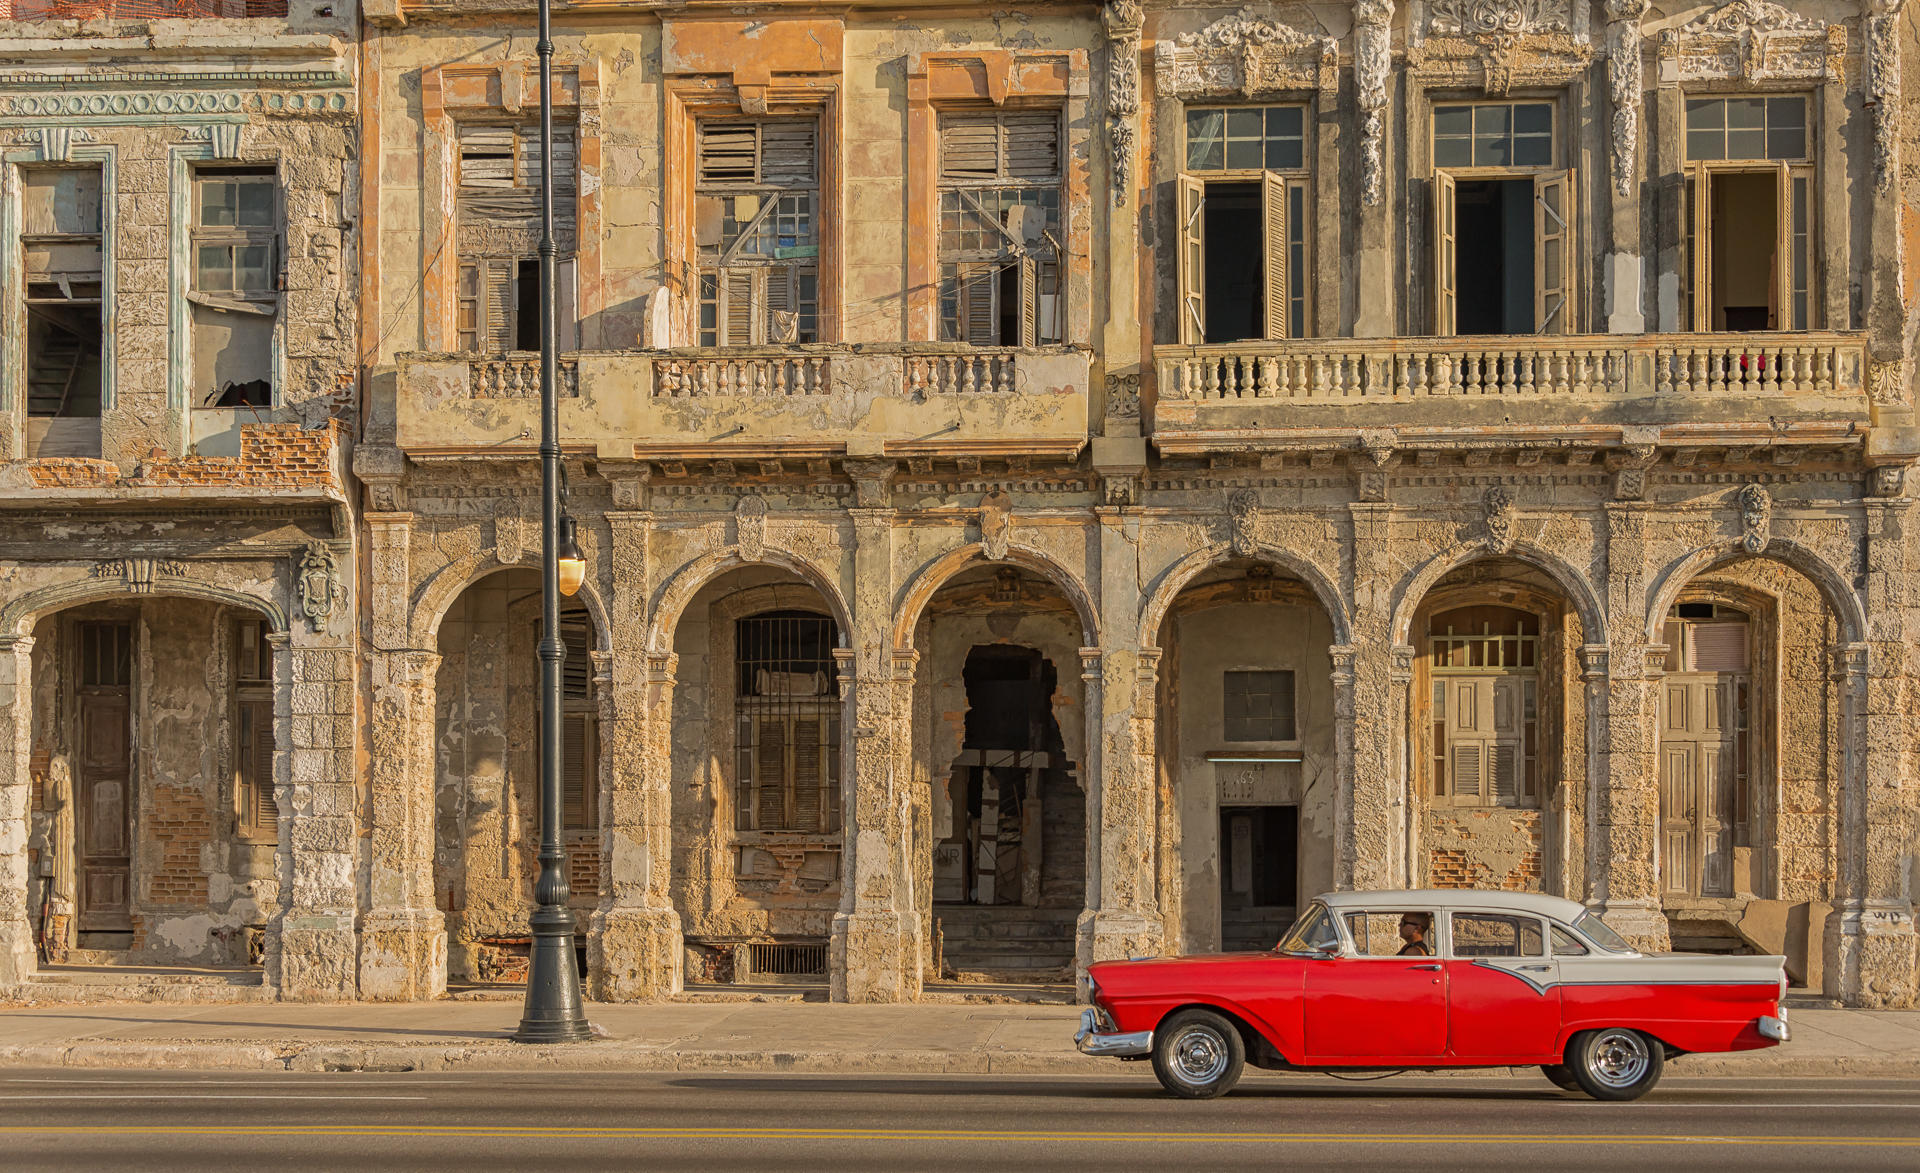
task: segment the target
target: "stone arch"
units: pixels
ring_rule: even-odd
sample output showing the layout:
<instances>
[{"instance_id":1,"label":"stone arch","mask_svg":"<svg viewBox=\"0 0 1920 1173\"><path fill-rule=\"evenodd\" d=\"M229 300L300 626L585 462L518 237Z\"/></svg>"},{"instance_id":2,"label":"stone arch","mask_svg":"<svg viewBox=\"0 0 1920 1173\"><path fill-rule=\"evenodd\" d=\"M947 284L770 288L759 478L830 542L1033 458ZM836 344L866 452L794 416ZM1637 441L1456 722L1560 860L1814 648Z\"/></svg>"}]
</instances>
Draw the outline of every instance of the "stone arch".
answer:
<instances>
[{"instance_id":1,"label":"stone arch","mask_svg":"<svg viewBox=\"0 0 1920 1173\"><path fill-rule=\"evenodd\" d=\"M1531 543L1517 542L1502 550L1482 539L1460 544L1431 558L1407 581L1393 607L1392 642L1396 645L1410 644L1413 619L1429 591L1446 574L1477 561L1506 558L1532 566L1548 575L1560 588L1577 613L1588 642L1602 641L1607 631L1604 606L1590 581L1558 555Z\"/></svg>"},{"instance_id":2,"label":"stone arch","mask_svg":"<svg viewBox=\"0 0 1920 1173\"><path fill-rule=\"evenodd\" d=\"M538 562L504 562L490 549L460 557L436 571L415 592L410 608L409 629L413 648L431 649L437 646L438 632L448 611L465 590L493 573L511 569L539 570ZM604 601L590 575L577 594L590 613L596 632L596 651L612 651L610 616Z\"/></svg>"},{"instance_id":3,"label":"stone arch","mask_svg":"<svg viewBox=\"0 0 1920 1173\"><path fill-rule=\"evenodd\" d=\"M1161 628L1169 611L1187 585L1207 569L1236 558L1229 544L1222 542L1190 553L1161 574L1142 606L1138 638L1143 649L1157 647ZM1339 592L1318 566L1293 553L1262 543L1249 560L1270 562L1307 584L1333 623L1335 646L1351 643L1350 619Z\"/></svg>"},{"instance_id":4,"label":"stone arch","mask_svg":"<svg viewBox=\"0 0 1920 1173\"><path fill-rule=\"evenodd\" d=\"M656 596L648 626L645 646L650 653L661 654L672 652L673 634L685 609L705 586L728 572L754 566L770 566L788 571L816 590L824 601L843 634L851 631L851 618L841 590L809 562L791 553L770 547L764 549L759 558L746 558L733 546L700 556L673 571Z\"/></svg>"},{"instance_id":5,"label":"stone arch","mask_svg":"<svg viewBox=\"0 0 1920 1173\"><path fill-rule=\"evenodd\" d=\"M949 551L921 569L902 593L893 630L893 647L898 650L911 649L914 629L932 596L956 575L974 565L1010 564L1030 570L1040 575L1069 599L1081 620L1083 646L1100 646L1101 634L1097 610L1086 587L1081 579L1042 550L1018 543L1010 543L1003 559L988 558L982 543L973 542Z\"/></svg>"},{"instance_id":6,"label":"stone arch","mask_svg":"<svg viewBox=\"0 0 1920 1173\"><path fill-rule=\"evenodd\" d=\"M1841 630L1840 643L1857 643L1866 640L1866 621L1861 600L1840 571L1813 550L1793 540L1775 537L1758 553L1748 551L1740 542L1720 542L1699 547L1671 562L1655 575L1649 594L1649 605L1642 629L1648 644L1661 643L1663 621L1682 591L1694 579L1725 564L1744 559L1771 560L1799 572L1812 582L1836 617Z\"/></svg>"},{"instance_id":7,"label":"stone arch","mask_svg":"<svg viewBox=\"0 0 1920 1173\"><path fill-rule=\"evenodd\" d=\"M265 617L274 633L284 635L289 629L286 611L271 599L232 590L190 578L168 579L146 591L135 592L120 578L86 578L38 588L6 604L0 611L0 632L20 637L30 636L34 624L41 616L84 604L127 597L185 597L257 611Z\"/></svg>"}]
</instances>

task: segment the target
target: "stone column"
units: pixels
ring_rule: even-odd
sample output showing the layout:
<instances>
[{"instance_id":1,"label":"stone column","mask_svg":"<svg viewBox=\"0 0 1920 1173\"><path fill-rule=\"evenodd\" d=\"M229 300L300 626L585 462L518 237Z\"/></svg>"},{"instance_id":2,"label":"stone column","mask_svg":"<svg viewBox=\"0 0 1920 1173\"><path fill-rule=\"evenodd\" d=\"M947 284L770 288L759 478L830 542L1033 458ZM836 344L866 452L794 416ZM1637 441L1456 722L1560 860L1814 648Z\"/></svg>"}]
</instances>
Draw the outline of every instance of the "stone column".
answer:
<instances>
[{"instance_id":1,"label":"stone column","mask_svg":"<svg viewBox=\"0 0 1920 1173\"><path fill-rule=\"evenodd\" d=\"M682 925L671 900L671 725L678 656L668 652L645 655L643 679L633 682L618 652L600 706L604 746L611 766L603 770L602 839L608 889L592 918L588 942L593 997L605 1001L629 1001L665 997L681 991L683 979Z\"/></svg>"},{"instance_id":2,"label":"stone column","mask_svg":"<svg viewBox=\"0 0 1920 1173\"><path fill-rule=\"evenodd\" d=\"M0 638L0 734L6 741L0 748L0 992L32 978L36 968L31 928L28 917L29 882L27 848L29 834L32 650L35 641L29 636L6 635Z\"/></svg>"},{"instance_id":3,"label":"stone column","mask_svg":"<svg viewBox=\"0 0 1920 1173\"><path fill-rule=\"evenodd\" d=\"M1394 785L1388 799L1398 814L1397 825L1398 833L1389 860L1383 886L1412 888L1420 885L1419 853L1424 838L1423 809L1415 786L1412 767L1414 742L1411 718L1411 687L1417 650L1414 645L1396 644L1390 650L1389 688L1385 712L1397 715L1391 718Z\"/></svg>"},{"instance_id":4,"label":"stone column","mask_svg":"<svg viewBox=\"0 0 1920 1173\"><path fill-rule=\"evenodd\" d=\"M1868 640L1836 647L1833 674L1841 686L1843 759L1838 878L1833 911L1827 924L1825 969L1829 990L1853 1006L1910 1007L1919 995L1912 891L1914 800L1910 785L1912 736L1906 620L1913 585L1905 534L1911 530L1911 501L1868 501L1865 587Z\"/></svg>"},{"instance_id":5,"label":"stone column","mask_svg":"<svg viewBox=\"0 0 1920 1173\"><path fill-rule=\"evenodd\" d=\"M1390 337L1396 334L1397 315L1403 308L1391 291L1405 284L1393 271L1393 222L1399 210L1395 193L1401 188L1387 179L1392 169L1387 133L1390 123L1391 31L1394 9L1393 0L1357 0L1353 30L1353 58L1359 123L1360 172L1358 249L1350 259L1355 275L1349 283L1360 292L1353 333L1357 337Z\"/></svg>"},{"instance_id":6,"label":"stone column","mask_svg":"<svg viewBox=\"0 0 1920 1173\"><path fill-rule=\"evenodd\" d=\"M1350 503L1352 552L1349 591L1352 604L1350 644L1330 647L1334 693L1336 778L1335 819L1335 886L1345 889L1390 887L1410 871L1411 863L1403 858L1410 819L1403 768L1396 762L1396 746L1404 739L1406 719L1405 686L1394 683L1392 591L1396 570L1391 560L1393 506L1380 500Z\"/></svg>"},{"instance_id":7,"label":"stone column","mask_svg":"<svg viewBox=\"0 0 1920 1173\"><path fill-rule=\"evenodd\" d=\"M280 909L269 925L266 947L267 978L285 1000L321 1001L351 998L357 987L358 924L359 796L355 734L358 712L355 657L343 640L325 628L309 632L307 622L296 620L291 634L274 636L276 675L275 730L275 790L280 813L279 872ZM343 617L327 625L345 624Z\"/></svg>"},{"instance_id":8,"label":"stone column","mask_svg":"<svg viewBox=\"0 0 1920 1173\"><path fill-rule=\"evenodd\" d=\"M1607 506L1607 649L1604 657L1583 650L1582 659L1588 685L1589 786L1586 902L1626 939L1642 948L1664 950L1669 946L1668 928L1660 901L1658 858L1658 712L1666 646L1646 644L1644 631L1649 575L1649 511L1638 498L1643 488L1643 469L1638 462L1616 469L1616 501ZM1588 633L1597 644L1600 633Z\"/></svg>"},{"instance_id":9,"label":"stone column","mask_svg":"<svg viewBox=\"0 0 1920 1173\"><path fill-rule=\"evenodd\" d=\"M1642 280L1646 269L1642 234L1640 148L1644 85L1641 22L1650 7L1650 0L1606 0L1607 34L1607 76L1611 110L1608 144L1609 149L1607 254L1603 287L1606 330L1610 333L1641 333L1646 328Z\"/></svg>"},{"instance_id":10,"label":"stone column","mask_svg":"<svg viewBox=\"0 0 1920 1173\"><path fill-rule=\"evenodd\" d=\"M1598 812L1597 797L1600 786L1609 776L1611 758L1610 707L1610 650L1606 644L1584 643L1578 652L1584 691L1586 742L1585 746L1587 793L1582 804L1584 850L1579 861L1579 877L1565 876L1565 889L1570 897L1592 904L1601 900L1599 885L1603 875L1596 867L1599 836L1597 829ZM1575 861L1567 860L1565 866L1571 867Z\"/></svg>"},{"instance_id":11,"label":"stone column","mask_svg":"<svg viewBox=\"0 0 1920 1173\"><path fill-rule=\"evenodd\" d=\"M847 685L843 728L850 731L853 749L843 809L846 817L842 901L833 923L830 949L831 997L838 1002L892 1002L914 999L921 985L921 931L913 897L911 857L912 692L917 652L892 647L892 509L884 503L892 460L848 461L860 503L851 509L855 535L852 617L853 678Z\"/></svg>"},{"instance_id":12,"label":"stone column","mask_svg":"<svg viewBox=\"0 0 1920 1173\"><path fill-rule=\"evenodd\" d=\"M361 997L377 1000L418 1000L436 998L446 990L447 935L433 880L436 827L436 677L442 658L432 651L376 651L370 659L372 711L369 763L371 824L369 863L370 908L363 923L360 965Z\"/></svg>"}]
</instances>

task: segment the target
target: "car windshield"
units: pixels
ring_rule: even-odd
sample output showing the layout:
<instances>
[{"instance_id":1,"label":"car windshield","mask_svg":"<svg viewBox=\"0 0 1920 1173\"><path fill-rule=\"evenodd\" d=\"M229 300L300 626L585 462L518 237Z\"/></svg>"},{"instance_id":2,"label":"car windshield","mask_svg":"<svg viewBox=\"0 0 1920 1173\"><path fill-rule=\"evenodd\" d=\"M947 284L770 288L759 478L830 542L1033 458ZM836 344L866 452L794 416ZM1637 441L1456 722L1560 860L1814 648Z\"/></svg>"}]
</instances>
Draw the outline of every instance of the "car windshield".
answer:
<instances>
[{"instance_id":1,"label":"car windshield","mask_svg":"<svg viewBox=\"0 0 1920 1173\"><path fill-rule=\"evenodd\" d=\"M1593 944L1603 951L1615 953L1633 953L1634 949L1596 915L1589 911L1581 914L1574 922L1574 927L1581 931Z\"/></svg>"},{"instance_id":2,"label":"car windshield","mask_svg":"<svg viewBox=\"0 0 1920 1173\"><path fill-rule=\"evenodd\" d=\"M1314 904L1304 917L1298 920L1276 947L1278 951L1291 954L1316 954L1338 951L1340 945L1337 928L1333 919L1322 904Z\"/></svg>"}]
</instances>

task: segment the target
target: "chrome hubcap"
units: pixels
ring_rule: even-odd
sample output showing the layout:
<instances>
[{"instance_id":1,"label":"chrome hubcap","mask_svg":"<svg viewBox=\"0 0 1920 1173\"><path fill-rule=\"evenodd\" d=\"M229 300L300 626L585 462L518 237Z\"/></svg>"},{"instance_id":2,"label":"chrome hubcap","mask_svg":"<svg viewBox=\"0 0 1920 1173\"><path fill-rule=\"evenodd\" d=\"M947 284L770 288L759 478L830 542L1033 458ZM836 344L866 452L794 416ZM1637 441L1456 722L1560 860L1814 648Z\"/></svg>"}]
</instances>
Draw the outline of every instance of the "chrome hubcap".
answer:
<instances>
[{"instance_id":1,"label":"chrome hubcap","mask_svg":"<svg viewBox=\"0 0 1920 1173\"><path fill-rule=\"evenodd\" d=\"M1224 1040L1212 1031L1202 1028L1189 1028L1176 1039L1172 1048L1173 1067L1183 1081L1194 1084L1211 1083L1223 1073L1228 1063L1228 1049Z\"/></svg>"},{"instance_id":2,"label":"chrome hubcap","mask_svg":"<svg viewBox=\"0 0 1920 1173\"><path fill-rule=\"evenodd\" d=\"M1609 1030L1602 1033L1591 1046L1589 1066L1591 1073L1599 1082L1614 1088L1630 1087L1644 1076L1650 1064L1650 1056L1645 1039L1636 1032L1624 1030Z\"/></svg>"}]
</instances>

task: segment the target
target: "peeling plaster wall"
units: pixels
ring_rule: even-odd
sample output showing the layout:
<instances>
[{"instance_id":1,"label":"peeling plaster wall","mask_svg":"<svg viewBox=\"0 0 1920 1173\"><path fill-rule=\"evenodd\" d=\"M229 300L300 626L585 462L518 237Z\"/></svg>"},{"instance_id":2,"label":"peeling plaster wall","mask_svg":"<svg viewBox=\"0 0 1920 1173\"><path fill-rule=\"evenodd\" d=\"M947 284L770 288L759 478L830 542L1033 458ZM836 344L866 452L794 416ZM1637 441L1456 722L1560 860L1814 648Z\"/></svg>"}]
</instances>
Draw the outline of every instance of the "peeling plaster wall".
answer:
<instances>
[{"instance_id":1,"label":"peeling plaster wall","mask_svg":"<svg viewBox=\"0 0 1920 1173\"><path fill-rule=\"evenodd\" d=\"M1334 790L1332 665L1325 650L1333 641L1330 621L1318 605L1221 600L1196 609L1176 611L1170 622L1169 654L1177 659L1178 692L1167 696L1159 719L1179 730L1172 784L1179 810L1182 871L1181 948L1197 953L1220 948L1221 884L1220 806L1290 804L1298 807L1297 890L1300 905L1334 886ZM1288 670L1295 673L1297 741L1239 747L1224 740L1223 673L1238 670ZM1294 750L1302 754L1300 764L1216 764L1205 760L1208 752L1240 748Z\"/></svg>"}]
</instances>

